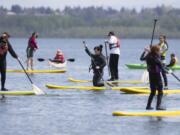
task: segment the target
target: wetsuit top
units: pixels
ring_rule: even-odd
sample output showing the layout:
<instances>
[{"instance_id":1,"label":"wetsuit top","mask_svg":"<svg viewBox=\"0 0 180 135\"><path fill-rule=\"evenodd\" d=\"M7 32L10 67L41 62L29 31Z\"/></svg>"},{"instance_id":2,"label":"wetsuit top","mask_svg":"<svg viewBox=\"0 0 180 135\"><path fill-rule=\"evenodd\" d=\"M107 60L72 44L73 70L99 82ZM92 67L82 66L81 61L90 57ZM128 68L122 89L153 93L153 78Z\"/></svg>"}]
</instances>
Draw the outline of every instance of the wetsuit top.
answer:
<instances>
[{"instance_id":1,"label":"wetsuit top","mask_svg":"<svg viewBox=\"0 0 180 135\"><path fill-rule=\"evenodd\" d=\"M38 49L37 43L35 39L36 38L32 36L32 38L31 36L28 42L28 47L34 49L32 50Z\"/></svg>"},{"instance_id":2,"label":"wetsuit top","mask_svg":"<svg viewBox=\"0 0 180 135\"><path fill-rule=\"evenodd\" d=\"M56 61L60 61L62 63L66 62L65 61L64 55L62 54L56 54L55 58L53 59Z\"/></svg>"},{"instance_id":3,"label":"wetsuit top","mask_svg":"<svg viewBox=\"0 0 180 135\"><path fill-rule=\"evenodd\" d=\"M4 61L5 60L6 60L7 53L9 50L9 54L10 53L12 57L17 58L17 55L13 49L9 41L7 40L6 39L7 45L7 51L2 54L1 56L0 54L0 62ZM4 40L2 39L4 38L0 37L0 43Z\"/></svg>"},{"instance_id":4,"label":"wetsuit top","mask_svg":"<svg viewBox=\"0 0 180 135\"><path fill-rule=\"evenodd\" d=\"M146 52L142 52L144 53L142 54L140 60L146 60L147 66L147 68L148 72L153 73L159 73L163 70L164 72L165 68L163 66L163 64L162 64L160 56L152 54L153 53L149 53L146 55L145 56Z\"/></svg>"},{"instance_id":5,"label":"wetsuit top","mask_svg":"<svg viewBox=\"0 0 180 135\"><path fill-rule=\"evenodd\" d=\"M92 63L91 61L92 67L92 68L95 72L97 70L96 67L97 66L101 67L100 68L99 70L101 70L101 72L106 65L106 60L104 55L103 54L97 55L91 53L88 49L87 47L85 50L88 55L92 58Z\"/></svg>"},{"instance_id":6,"label":"wetsuit top","mask_svg":"<svg viewBox=\"0 0 180 135\"><path fill-rule=\"evenodd\" d=\"M119 39L115 36L112 35L112 37L111 35L108 42L109 44L110 53L112 54L116 54L120 55L120 43Z\"/></svg>"},{"instance_id":7,"label":"wetsuit top","mask_svg":"<svg viewBox=\"0 0 180 135\"><path fill-rule=\"evenodd\" d=\"M178 62L178 59L175 57L171 59L170 62L167 66L167 67L171 67L175 66Z\"/></svg>"}]
</instances>

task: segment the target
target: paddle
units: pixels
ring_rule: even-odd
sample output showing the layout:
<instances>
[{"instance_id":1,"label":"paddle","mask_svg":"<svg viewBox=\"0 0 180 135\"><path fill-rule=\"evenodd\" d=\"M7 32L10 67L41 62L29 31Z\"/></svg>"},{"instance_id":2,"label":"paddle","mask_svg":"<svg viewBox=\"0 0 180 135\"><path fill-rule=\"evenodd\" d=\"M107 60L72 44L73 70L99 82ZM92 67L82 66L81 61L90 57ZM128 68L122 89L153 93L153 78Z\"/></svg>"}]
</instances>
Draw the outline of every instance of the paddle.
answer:
<instances>
[{"instance_id":1,"label":"paddle","mask_svg":"<svg viewBox=\"0 0 180 135\"><path fill-rule=\"evenodd\" d=\"M110 72L109 63L108 53L107 49L107 45L108 41L105 41L105 48L106 60L107 63L109 76L110 76Z\"/></svg>"},{"instance_id":2,"label":"paddle","mask_svg":"<svg viewBox=\"0 0 180 135\"><path fill-rule=\"evenodd\" d=\"M36 59L40 62L42 62L50 59L38 58ZM72 62L76 61L75 60L74 58L70 58L68 59L67 60L67 61Z\"/></svg>"},{"instance_id":3,"label":"paddle","mask_svg":"<svg viewBox=\"0 0 180 135\"><path fill-rule=\"evenodd\" d=\"M114 86L112 84L108 82L103 79L103 75L102 77L101 74L98 70L98 72L101 77L102 81L103 81L106 88L108 89L112 89L113 88L110 88ZM91 60L95 66L97 66L94 61L94 60L90 54ZM86 42L84 40L83 43L86 48L87 48Z\"/></svg>"},{"instance_id":4,"label":"paddle","mask_svg":"<svg viewBox=\"0 0 180 135\"><path fill-rule=\"evenodd\" d=\"M169 74L170 74L180 82L180 78L178 76L177 78L177 74L176 76L173 71L170 69L166 67L165 66L165 71L166 69Z\"/></svg>"},{"instance_id":5,"label":"paddle","mask_svg":"<svg viewBox=\"0 0 180 135\"><path fill-rule=\"evenodd\" d=\"M27 73L24 67L19 59L17 59L20 65L24 71L27 77L32 85L33 90L36 95L41 95L45 94L44 91L39 88L35 85L34 86L33 82L30 77Z\"/></svg>"},{"instance_id":6,"label":"paddle","mask_svg":"<svg viewBox=\"0 0 180 135\"><path fill-rule=\"evenodd\" d=\"M150 45L151 48L153 43L154 37L154 36L156 25L158 20L156 19L154 19L154 22L152 34ZM142 76L142 80L143 82L147 82L148 78L147 80L148 76L147 70L145 70Z\"/></svg>"}]
</instances>

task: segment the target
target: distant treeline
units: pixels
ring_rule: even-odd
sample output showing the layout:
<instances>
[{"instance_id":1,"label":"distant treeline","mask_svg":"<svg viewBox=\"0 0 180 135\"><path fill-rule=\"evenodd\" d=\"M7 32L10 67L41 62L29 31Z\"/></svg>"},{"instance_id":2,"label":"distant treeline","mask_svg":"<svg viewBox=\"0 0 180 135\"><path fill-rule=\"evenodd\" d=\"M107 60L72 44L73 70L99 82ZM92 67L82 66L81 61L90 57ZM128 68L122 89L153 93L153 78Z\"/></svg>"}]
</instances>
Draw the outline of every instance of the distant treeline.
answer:
<instances>
[{"instance_id":1,"label":"distant treeline","mask_svg":"<svg viewBox=\"0 0 180 135\"><path fill-rule=\"evenodd\" d=\"M153 19L156 18L159 20L157 25L156 34L165 34L169 37L174 38L180 38L180 9L170 7L162 6L157 7L153 8L143 8L138 12L134 9L121 8L120 10L116 10L111 8L95 7L88 7L84 8L76 7L66 7L62 10L56 9L56 10L49 8L42 7L36 8L23 8L18 5L13 5L10 10L0 6L0 32L6 31L10 33L15 37L25 37L29 36L31 32L35 31L39 32L41 37L58 37L65 38L63 37L72 38L96 38L103 37L111 30L115 31L120 37L125 38L148 38L151 36L153 24Z\"/></svg>"}]
</instances>

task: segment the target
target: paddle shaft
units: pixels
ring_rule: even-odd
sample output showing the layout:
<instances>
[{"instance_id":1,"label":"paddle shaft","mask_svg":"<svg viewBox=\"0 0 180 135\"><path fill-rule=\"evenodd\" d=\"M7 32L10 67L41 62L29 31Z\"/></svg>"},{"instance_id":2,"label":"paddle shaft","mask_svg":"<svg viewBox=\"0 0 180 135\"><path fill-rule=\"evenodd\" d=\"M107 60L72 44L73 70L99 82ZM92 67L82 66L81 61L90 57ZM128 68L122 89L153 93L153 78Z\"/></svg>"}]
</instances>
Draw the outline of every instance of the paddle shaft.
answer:
<instances>
[{"instance_id":1,"label":"paddle shaft","mask_svg":"<svg viewBox=\"0 0 180 135\"><path fill-rule=\"evenodd\" d=\"M180 82L180 79L173 73L170 74L173 76Z\"/></svg>"},{"instance_id":2,"label":"paddle shaft","mask_svg":"<svg viewBox=\"0 0 180 135\"><path fill-rule=\"evenodd\" d=\"M155 30L157 21L157 19L154 19L154 23L152 35L150 44L150 48L152 46L154 37Z\"/></svg>"},{"instance_id":3,"label":"paddle shaft","mask_svg":"<svg viewBox=\"0 0 180 135\"><path fill-rule=\"evenodd\" d=\"M106 60L108 67L108 71L110 77L110 73L109 62L108 55L107 46L107 42L105 40L105 48Z\"/></svg>"},{"instance_id":4,"label":"paddle shaft","mask_svg":"<svg viewBox=\"0 0 180 135\"><path fill-rule=\"evenodd\" d=\"M43 62L47 60L48 60L50 59L38 58L36 59L40 62ZM74 58L70 58L68 59L67 60L67 61L72 62L76 61L75 60Z\"/></svg>"},{"instance_id":5,"label":"paddle shaft","mask_svg":"<svg viewBox=\"0 0 180 135\"><path fill-rule=\"evenodd\" d=\"M33 83L31 79L26 71L24 67L19 59L17 59L20 65L24 71L27 77L31 83L32 85Z\"/></svg>"}]
</instances>

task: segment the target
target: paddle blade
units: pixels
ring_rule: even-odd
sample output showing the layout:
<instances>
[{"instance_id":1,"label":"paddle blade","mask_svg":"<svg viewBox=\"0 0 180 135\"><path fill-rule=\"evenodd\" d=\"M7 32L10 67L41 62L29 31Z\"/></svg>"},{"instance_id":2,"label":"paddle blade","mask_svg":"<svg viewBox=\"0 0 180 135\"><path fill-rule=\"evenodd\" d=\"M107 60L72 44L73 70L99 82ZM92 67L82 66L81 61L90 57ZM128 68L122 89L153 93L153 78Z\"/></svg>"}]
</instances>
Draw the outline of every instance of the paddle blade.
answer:
<instances>
[{"instance_id":1,"label":"paddle blade","mask_svg":"<svg viewBox=\"0 0 180 135\"><path fill-rule=\"evenodd\" d=\"M41 62L46 60L42 58L38 58L37 60Z\"/></svg>"},{"instance_id":2,"label":"paddle blade","mask_svg":"<svg viewBox=\"0 0 180 135\"><path fill-rule=\"evenodd\" d=\"M44 95L46 93L35 85L33 84L32 84L33 90L36 95Z\"/></svg>"},{"instance_id":3,"label":"paddle blade","mask_svg":"<svg viewBox=\"0 0 180 135\"><path fill-rule=\"evenodd\" d=\"M141 76L141 81L145 83L148 83L149 81L149 75L147 70L146 69L143 73L142 78Z\"/></svg>"},{"instance_id":4,"label":"paddle blade","mask_svg":"<svg viewBox=\"0 0 180 135\"><path fill-rule=\"evenodd\" d=\"M68 59L67 60L67 61L72 62L76 61L75 60L74 58L70 58Z\"/></svg>"}]
</instances>

